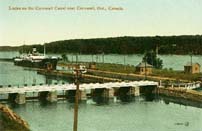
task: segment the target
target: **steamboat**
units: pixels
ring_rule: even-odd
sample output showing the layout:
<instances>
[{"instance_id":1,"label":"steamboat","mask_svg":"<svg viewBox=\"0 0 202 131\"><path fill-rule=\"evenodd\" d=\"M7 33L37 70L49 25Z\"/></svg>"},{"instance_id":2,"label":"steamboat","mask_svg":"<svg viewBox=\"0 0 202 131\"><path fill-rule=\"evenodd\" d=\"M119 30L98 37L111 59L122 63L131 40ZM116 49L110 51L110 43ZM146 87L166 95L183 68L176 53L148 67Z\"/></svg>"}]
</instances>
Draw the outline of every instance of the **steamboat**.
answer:
<instances>
[{"instance_id":1,"label":"steamboat","mask_svg":"<svg viewBox=\"0 0 202 131\"><path fill-rule=\"evenodd\" d=\"M26 67L36 68L45 69L56 69L57 63L59 59L58 57L52 56L47 56L46 57L45 52L44 50L44 54L41 54L37 52L36 48L33 48L32 53L27 54L23 54L19 56L14 58L14 65Z\"/></svg>"}]
</instances>

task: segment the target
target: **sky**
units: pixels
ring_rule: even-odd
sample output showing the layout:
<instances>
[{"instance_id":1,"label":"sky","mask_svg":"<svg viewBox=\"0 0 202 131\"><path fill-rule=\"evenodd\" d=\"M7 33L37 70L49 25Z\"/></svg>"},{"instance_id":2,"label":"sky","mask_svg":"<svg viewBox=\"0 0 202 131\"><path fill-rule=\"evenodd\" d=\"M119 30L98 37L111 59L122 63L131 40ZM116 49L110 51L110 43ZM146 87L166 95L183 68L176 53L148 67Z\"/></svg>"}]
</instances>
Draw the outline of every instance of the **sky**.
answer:
<instances>
[{"instance_id":1,"label":"sky","mask_svg":"<svg viewBox=\"0 0 202 131\"><path fill-rule=\"evenodd\" d=\"M14 46L26 44L41 44L54 41L72 39L100 38L126 36L153 36L160 35L158 36L183 35L202 35L202 0L2 0L0 3L0 46ZM29 10L23 11L9 10L9 6L12 7L63 7L78 7L76 6L85 7L103 7L107 9L106 11L100 10L89 11L85 10L81 11L79 10L69 11L71 10L59 11L53 10L49 11L41 10ZM112 11L108 10L108 7L120 7L124 9L120 11Z\"/></svg>"}]
</instances>

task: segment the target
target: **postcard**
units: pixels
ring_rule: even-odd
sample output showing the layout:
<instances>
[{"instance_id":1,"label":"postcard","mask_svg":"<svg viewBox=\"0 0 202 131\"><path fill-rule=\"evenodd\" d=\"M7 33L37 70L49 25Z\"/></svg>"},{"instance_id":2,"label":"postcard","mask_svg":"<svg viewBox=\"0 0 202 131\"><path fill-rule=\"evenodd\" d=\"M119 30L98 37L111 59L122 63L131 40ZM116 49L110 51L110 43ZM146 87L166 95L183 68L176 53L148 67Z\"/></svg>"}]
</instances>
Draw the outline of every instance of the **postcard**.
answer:
<instances>
[{"instance_id":1,"label":"postcard","mask_svg":"<svg viewBox=\"0 0 202 131\"><path fill-rule=\"evenodd\" d=\"M202 50L202 1L200 0L5 0L0 2L0 131L114 131L202 131Z\"/></svg>"}]
</instances>

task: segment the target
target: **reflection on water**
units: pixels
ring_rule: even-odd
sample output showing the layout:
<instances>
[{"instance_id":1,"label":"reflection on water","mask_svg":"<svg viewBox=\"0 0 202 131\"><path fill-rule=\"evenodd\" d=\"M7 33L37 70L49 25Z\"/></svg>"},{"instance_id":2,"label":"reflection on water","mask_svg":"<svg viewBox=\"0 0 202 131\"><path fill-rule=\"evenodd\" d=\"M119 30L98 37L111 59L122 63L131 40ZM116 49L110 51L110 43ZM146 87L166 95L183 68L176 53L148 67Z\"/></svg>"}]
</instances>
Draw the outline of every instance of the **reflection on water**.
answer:
<instances>
[{"instance_id":1,"label":"reflection on water","mask_svg":"<svg viewBox=\"0 0 202 131\"><path fill-rule=\"evenodd\" d=\"M40 84L45 84L47 83L52 84L57 83L68 82L70 81L66 79L62 79L57 77L49 77L38 74L37 75L37 71L31 70L31 69L18 66L14 66L13 63L9 62L4 62L0 61L0 85L9 86L7 85L17 86L22 87L20 86L26 85L24 84L31 86L29 85L35 84L39 85Z\"/></svg>"},{"instance_id":2,"label":"reflection on water","mask_svg":"<svg viewBox=\"0 0 202 131\"><path fill-rule=\"evenodd\" d=\"M19 52L15 51L0 51L0 58L10 58L11 59L17 56L19 56Z\"/></svg>"},{"instance_id":3,"label":"reflection on water","mask_svg":"<svg viewBox=\"0 0 202 131\"><path fill-rule=\"evenodd\" d=\"M106 103L98 104L92 99L88 99L87 101L83 101L79 103L79 122L78 129L84 131L109 131L113 130L118 131L125 131L123 130L132 131L135 129L139 131L169 131L173 130L182 131L189 131L193 130L200 131L202 128L201 122L202 118L202 109L176 104L169 102L169 104L164 104L164 100L152 101L145 101L145 97L138 97L130 102L115 102L111 99ZM74 103L71 103L66 100L61 100L56 103L52 103L31 102L33 101L28 102L24 105L21 105L16 107L12 107L14 111L27 120L30 124L33 131L51 130L58 131L72 130L73 124L73 115Z\"/></svg>"},{"instance_id":4,"label":"reflection on water","mask_svg":"<svg viewBox=\"0 0 202 131\"><path fill-rule=\"evenodd\" d=\"M162 99L166 105L167 104L174 103L186 106L190 106L200 108L202 108L202 103L197 102L183 99L178 98L178 99L170 97L164 96L160 96L159 99Z\"/></svg>"}]
</instances>

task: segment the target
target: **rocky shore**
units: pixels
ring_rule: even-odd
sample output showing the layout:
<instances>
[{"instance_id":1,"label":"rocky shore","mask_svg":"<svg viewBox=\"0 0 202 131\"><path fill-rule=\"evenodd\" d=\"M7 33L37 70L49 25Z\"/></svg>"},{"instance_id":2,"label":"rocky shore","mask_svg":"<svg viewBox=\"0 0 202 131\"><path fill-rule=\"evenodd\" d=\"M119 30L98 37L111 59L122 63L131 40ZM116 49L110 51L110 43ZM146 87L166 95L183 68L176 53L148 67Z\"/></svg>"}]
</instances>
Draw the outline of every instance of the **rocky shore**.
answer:
<instances>
[{"instance_id":1,"label":"rocky shore","mask_svg":"<svg viewBox=\"0 0 202 131\"><path fill-rule=\"evenodd\" d=\"M0 104L0 131L30 131L28 123L15 113L9 108L6 106L2 104Z\"/></svg>"}]
</instances>

